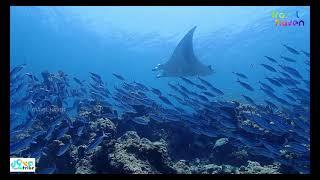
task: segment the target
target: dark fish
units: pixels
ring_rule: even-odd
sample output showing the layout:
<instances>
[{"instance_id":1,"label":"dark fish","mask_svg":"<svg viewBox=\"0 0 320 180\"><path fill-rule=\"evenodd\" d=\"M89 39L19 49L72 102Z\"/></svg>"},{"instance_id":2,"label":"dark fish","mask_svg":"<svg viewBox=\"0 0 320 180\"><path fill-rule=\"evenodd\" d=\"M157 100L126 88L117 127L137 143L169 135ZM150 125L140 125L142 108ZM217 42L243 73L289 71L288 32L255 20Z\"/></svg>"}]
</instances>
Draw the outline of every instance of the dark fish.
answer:
<instances>
[{"instance_id":1,"label":"dark fish","mask_svg":"<svg viewBox=\"0 0 320 180\"><path fill-rule=\"evenodd\" d=\"M219 89L213 86L211 86L210 89L216 93L220 95L224 95L224 93Z\"/></svg>"},{"instance_id":2,"label":"dark fish","mask_svg":"<svg viewBox=\"0 0 320 180\"><path fill-rule=\"evenodd\" d=\"M104 87L102 84L94 84L90 83L90 85L93 89L92 90L100 91L104 91L105 88Z\"/></svg>"},{"instance_id":3,"label":"dark fish","mask_svg":"<svg viewBox=\"0 0 320 180\"><path fill-rule=\"evenodd\" d=\"M272 72L277 72L276 69L269 65L265 64L261 64L264 68Z\"/></svg>"},{"instance_id":4,"label":"dark fish","mask_svg":"<svg viewBox=\"0 0 320 180\"><path fill-rule=\"evenodd\" d=\"M58 156L62 156L69 148L71 144L72 143L68 143L66 144L65 144L61 146L56 154Z\"/></svg>"},{"instance_id":5,"label":"dark fish","mask_svg":"<svg viewBox=\"0 0 320 180\"><path fill-rule=\"evenodd\" d=\"M285 78L277 77L273 79L275 80L282 84L282 85L291 86L296 86L297 85L297 81L293 79L289 78Z\"/></svg>"},{"instance_id":6,"label":"dark fish","mask_svg":"<svg viewBox=\"0 0 320 180\"><path fill-rule=\"evenodd\" d=\"M104 132L103 133L102 135L98 137L88 145L85 151L88 153L89 153L97 147L103 140L103 138L107 136Z\"/></svg>"},{"instance_id":7,"label":"dark fish","mask_svg":"<svg viewBox=\"0 0 320 180\"><path fill-rule=\"evenodd\" d=\"M292 118L293 121L295 125L301 128L301 129L305 129L305 130L309 129L309 125L305 122L306 121L300 118Z\"/></svg>"},{"instance_id":8,"label":"dark fish","mask_svg":"<svg viewBox=\"0 0 320 180\"><path fill-rule=\"evenodd\" d=\"M300 53L296 50L295 49L284 44L282 45L290 52L294 54L299 55Z\"/></svg>"},{"instance_id":9,"label":"dark fish","mask_svg":"<svg viewBox=\"0 0 320 180\"><path fill-rule=\"evenodd\" d=\"M207 91L203 91L202 93L210 97L217 97L215 95Z\"/></svg>"},{"instance_id":10,"label":"dark fish","mask_svg":"<svg viewBox=\"0 0 320 180\"><path fill-rule=\"evenodd\" d=\"M11 77L21 71L26 65L27 64L22 64L20 65L19 65L13 68L10 72L10 77Z\"/></svg>"},{"instance_id":11,"label":"dark fish","mask_svg":"<svg viewBox=\"0 0 320 180\"><path fill-rule=\"evenodd\" d=\"M288 91L295 95L295 96L300 97L306 98L310 97L310 92L306 90L299 88L289 88Z\"/></svg>"},{"instance_id":12,"label":"dark fish","mask_svg":"<svg viewBox=\"0 0 320 180\"><path fill-rule=\"evenodd\" d=\"M80 80L75 77L74 76L73 80L80 85L83 86L83 84Z\"/></svg>"},{"instance_id":13,"label":"dark fish","mask_svg":"<svg viewBox=\"0 0 320 180\"><path fill-rule=\"evenodd\" d=\"M282 65L279 65L282 69L290 74L295 77L302 79L302 77L299 72L295 69L291 67Z\"/></svg>"},{"instance_id":14,"label":"dark fish","mask_svg":"<svg viewBox=\"0 0 320 180\"><path fill-rule=\"evenodd\" d=\"M278 63L277 62L275 59L268 56L263 56L266 58L270 61L274 63Z\"/></svg>"},{"instance_id":15,"label":"dark fish","mask_svg":"<svg viewBox=\"0 0 320 180\"><path fill-rule=\"evenodd\" d=\"M276 100L280 103L287 106L291 106L291 104L285 100L279 97L276 97L275 100Z\"/></svg>"},{"instance_id":16,"label":"dark fish","mask_svg":"<svg viewBox=\"0 0 320 180\"><path fill-rule=\"evenodd\" d=\"M192 96L197 97L199 95L195 92L191 91L189 91L189 94Z\"/></svg>"},{"instance_id":17,"label":"dark fish","mask_svg":"<svg viewBox=\"0 0 320 180\"><path fill-rule=\"evenodd\" d=\"M306 84L304 85L310 86L310 81L308 80L304 80L302 81Z\"/></svg>"},{"instance_id":18,"label":"dark fish","mask_svg":"<svg viewBox=\"0 0 320 180\"><path fill-rule=\"evenodd\" d=\"M111 92L107 89L105 89L106 94L111 95Z\"/></svg>"},{"instance_id":19,"label":"dark fish","mask_svg":"<svg viewBox=\"0 0 320 180\"><path fill-rule=\"evenodd\" d=\"M264 128L265 129L270 130L269 124L267 120L262 116L262 117L256 115L252 115L248 117L248 118L260 127Z\"/></svg>"},{"instance_id":20,"label":"dark fish","mask_svg":"<svg viewBox=\"0 0 320 180\"><path fill-rule=\"evenodd\" d=\"M293 59L288 57L281 56L279 57L289 62L295 62L297 61Z\"/></svg>"},{"instance_id":21,"label":"dark fish","mask_svg":"<svg viewBox=\"0 0 320 180\"><path fill-rule=\"evenodd\" d=\"M58 131L58 133L56 137L56 139L60 139L62 137L68 132L69 128L68 126Z\"/></svg>"},{"instance_id":22,"label":"dark fish","mask_svg":"<svg viewBox=\"0 0 320 180\"><path fill-rule=\"evenodd\" d=\"M237 127L234 123L233 124L231 120L230 122L230 120L225 118L221 118L219 121L220 124L226 128L231 129L236 129Z\"/></svg>"},{"instance_id":23,"label":"dark fish","mask_svg":"<svg viewBox=\"0 0 320 180\"><path fill-rule=\"evenodd\" d=\"M202 90L206 90L208 89L204 86L199 84L195 84L196 87Z\"/></svg>"},{"instance_id":24,"label":"dark fish","mask_svg":"<svg viewBox=\"0 0 320 180\"><path fill-rule=\"evenodd\" d=\"M168 82L169 87L175 91L179 92L177 91L179 91L178 87L177 87L174 85Z\"/></svg>"},{"instance_id":25,"label":"dark fish","mask_svg":"<svg viewBox=\"0 0 320 180\"><path fill-rule=\"evenodd\" d=\"M286 97L292 101L296 102L297 100L288 94L285 94Z\"/></svg>"},{"instance_id":26,"label":"dark fish","mask_svg":"<svg viewBox=\"0 0 320 180\"><path fill-rule=\"evenodd\" d=\"M122 76L118 74L112 73L116 78L120 80L125 81L125 80Z\"/></svg>"},{"instance_id":27,"label":"dark fish","mask_svg":"<svg viewBox=\"0 0 320 180\"><path fill-rule=\"evenodd\" d=\"M241 73L235 72L231 72L234 74L242 78L247 79L248 79L247 76Z\"/></svg>"},{"instance_id":28,"label":"dark fish","mask_svg":"<svg viewBox=\"0 0 320 180\"><path fill-rule=\"evenodd\" d=\"M44 138L45 140L49 140L50 139L55 128L55 126L50 126L47 132L47 134Z\"/></svg>"},{"instance_id":29,"label":"dark fish","mask_svg":"<svg viewBox=\"0 0 320 180\"><path fill-rule=\"evenodd\" d=\"M247 96L243 95L241 96L243 96L245 100L254 105L255 105L255 103L253 99Z\"/></svg>"},{"instance_id":30,"label":"dark fish","mask_svg":"<svg viewBox=\"0 0 320 180\"><path fill-rule=\"evenodd\" d=\"M160 96L162 94L160 90L159 89L153 88L151 86L151 92L152 92L156 95Z\"/></svg>"},{"instance_id":31,"label":"dark fish","mask_svg":"<svg viewBox=\"0 0 320 180\"><path fill-rule=\"evenodd\" d=\"M190 126L189 128L191 132L195 133L196 134L201 135L202 133L202 129L200 127L196 126Z\"/></svg>"},{"instance_id":32,"label":"dark fish","mask_svg":"<svg viewBox=\"0 0 320 180\"><path fill-rule=\"evenodd\" d=\"M14 93L18 92L27 84L25 83L20 83L17 88L14 89Z\"/></svg>"},{"instance_id":33,"label":"dark fish","mask_svg":"<svg viewBox=\"0 0 320 180\"><path fill-rule=\"evenodd\" d=\"M259 84L261 84L263 88L268 90L272 92L274 92L274 89L268 85L260 81L259 80Z\"/></svg>"},{"instance_id":34,"label":"dark fish","mask_svg":"<svg viewBox=\"0 0 320 180\"><path fill-rule=\"evenodd\" d=\"M38 82L39 82L39 79L35 76L33 76L33 79Z\"/></svg>"},{"instance_id":35,"label":"dark fish","mask_svg":"<svg viewBox=\"0 0 320 180\"><path fill-rule=\"evenodd\" d=\"M105 97L104 97L100 94L96 92L92 91L90 92L91 96L92 97L96 99L105 99Z\"/></svg>"},{"instance_id":36,"label":"dark fish","mask_svg":"<svg viewBox=\"0 0 320 180\"><path fill-rule=\"evenodd\" d=\"M85 126L80 126L77 130L77 136L81 137L80 136L84 133L83 132Z\"/></svg>"},{"instance_id":37,"label":"dark fish","mask_svg":"<svg viewBox=\"0 0 320 180\"><path fill-rule=\"evenodd\" d=\"M16 130L10 131L10 137L13 137L23 132L24 132L21 128L20 130Z\"/></svg>"},{"instance_id":38,"label":"dark fish","mask_svg":"<svg viewBox=\"0 0 320 180\"><path fill-rule=\"evenodd\" d=\"M246 125L242 125L241 128L242 129L248 133L258 135L262 135L265 133L261 130L260 130L257 128L250 126Z\"/></svg>"},{"instance_id":39,"label":"dark fish","mask_svg":"<svg viewBox=\"0 0 320 180\"><path fill-rule=\"evenodd\" d=\"M39 136L43 136L42 135L46 134L46 131L42 130L43 131L37 131L30 136L34 139L35 139Z\"/></svg>"},{"instance_id":40,"label":"dark fish","mask_svg":"<svg viewBox=\"0 0 320 180\"><path fill-rule=\"evenodd\" d=\"M284 72L280 71L278 72L280 73L287 78L291 78L292 77L288 74Z\"/></svg>"},{"instance_id":41,"label":"dark fish","mask_svg":"<svg viewBox=\"0 0 320 180\"><path fill-rule=\"evenodd\" d=\"M101 76L95 73L90 72L90 75L91 73L92 77L96 77L94 78L101 80L102 79Z\"/></svg>"},{"instance_id":42,"label":"dark fish","mask_svg":"<svg viewBox=\"0 0 320 180\"><path fill-rule=\"evenodd\" d=\"M148 125L148 123L150 120L144 117L133 117L135 118L131 119L132 121L138 124L143 125Z\"/></svg>"},{"instance_id":43,"label":"dark fish","mask_svg":"<svg viewBox=\"0 0 320 180\"><path fill-rule=\"evenodd\" d=\"M258 144L257 140L251 138L247 138L240 136L238 136L237 140L238 140L246 146L251 147L258 145Z\"/></svg>"},{"instance_id":44,"label":"dark fish","mask_svg":"<svg viewBox=\"0 0 320 180\"><path fill-rule=\"evenodd\" d=\"M140 91L139 91L136 93L140 96L139 97L143 98L147 98L146 94Z\"/></svg>"},{"instance_id":45,"label":"dark fish","mask_svg":"<svg viewBox=\"0 0 320 180\"><path fill-rule=\"evenodd\" d=\"M161 115L157 114L149 114L149 118L152 120L162 123L164 122L164 119Z\"/></svg>"},{"instance_id":46,"label":"dark fish","mask_svg":"<svg viewBox=\"0 0 320 180\"><path fill-rule=\"evenodd\" d=\"M186 113L186 112L183 108L177 107L174 108L181 113Z\"/></svg>"},{"instance_id":47,"label":"dark fish","mask_svg":"<svg viewBox=\"0 0 320 180\"><path fill-rule=\"evenodd\" d=\"M21 74L16 75L13 79L13 77L10 77L10 83L14 83L18 81L23 81L24 80L24 76Z\"/></svg>"},{"instance_id":48,"label":"dark fish","mask_svg":"<svg viewBox=\"0 0 320 180\"><path fill-rule=\"evenodd\" d=\"M188 94L183 91L179 89L178 90L177 92L181 94L184 98L189 98Z\"/></svg>"},{"instance_id":49,"label":"dark fish","mask_svg":"<svg viewBox=\"0 0 320 180\"><path fill-rule=\"evenodd\" d=\"M212 84L207 81L203 79L198 76L198 78L202 84L203 84L208 87L212 88L213 87Z\"/></svg>"},{"instance_id":50,"label":"dark fish","mask_svg":"<svg viewBox=\"0 0 320 180\"><path fill-rule=\"evenodd\" d=\"M160 99L161 100L165 103L169 105L173 105L166 97L161 95L162 96L158 96Z\"/></svg>"},{"instance_id":51,"label":"dark fish","mask_svg":"<svg viewBox=\"0 0 320 180\"><path fill-rule=\"evenodd\" d=\"M169 96L175 98L176 101L183 105L187 105L184 100L183 100L179 97L176 95L168 93Z\"/></svg>"},{"instance_id":52,"label":"dark fish","mask_svg":"<svg viewBox=\"0 0 320 180\"><path fill-rule=\"evenodd\" d=\"M127 92L120 88L118 88L114 86L114 89L120 93L121 94L125 94L123 95L128 94Z\"/></svg>"},{"instance_id":53,"label":"dark fish","mask_svg":"<svg viewBox=\"0 0 320 180\"><path fill-rule=\"evenodd\" d=\"M185 87L179 84L178 85L182 91L183 91L188 94L190 94L190 91Z\"/></svg>"},{"instance_id":54,"label":"dark fish","mask_svg":"<svg viewBox=\"0 0 320 180\"><path fill-rule=\"evenodd\" d=\"M200 134L213 138L219 137L218 136L218 134L213 131L203 130L202 131L201 129Z\"/></svg>"},{"instance_id":55,"label":"dark fish","mask_svg":"<svg viewBox=\"0 0 320 180\"><path fill-rule=\"evenodd\" d=\"M274 109L275 109L279 108L273 103L267 100L263 100L267 103L267 105Z\"/></svg>"},{"instance_id":56,"label":"dark fish","mask_svg":"<svg viewBox=\"0 0 320 180\"><path fill-rule=\"evenodd\" d=\"M10 144L10 155L17 153L20 151L25 149L30 146L31 142L33 142L34 138L35 137L29 136L31 137L28 137L17 142L13 144Z\"/></svg>"},{"instance_id":57,"label":"dark fish","mask_svg":"<svg viewBox=\"0 0 320 180\"><path fill-rule=\"evenodd\" d=\"M254 91L254 88L250 86L250 85L246 83L239 80L239 79L235 82L237 82L243 87L248 90L253 91Z\"/></svg>"},{"instance_id":58,"label":"dark fish","mask_svg":"<svg viewBox=\"0 0 320 180\"><path fill-rule=\"evenodd\" d=\"M97 84L101 85L102 84L103 84L102 80L94 76L89 77Z\"/></svg>"},{"instance_id":59,"label":"dark fish","mask_svg":"<svg viewBox=\"0 0 320 180\"><path fill-rule=\"evenodd\" d=\"M285 148L297 153L301 154L305 153L309 151L310 150L306 149L308 148L299 143L295 142L289 142L289 143L285 145Z\"/></svg>"},{"instance_id":60,"label":"dark fish","mask_svg":"<svg viewBox=\"0 0 320 180\"><path fill-rule=\"evenodd\" d=\"M61 116L59 117L48 126L52 127L55 127L61 123L63 116Z\"/></svg>"},{"instance_id":61,"label":"dark fish","mask_svg":"<svg viewBox=\"0 0 320 180\"><path fill-rule=\"evenodd\" d=\"M310 53L309 53L305 51L301 50L301 51L305 56L310 57Z\"/></svg>"},{"instance_id":62,"label":"dark fish","mask_svg":"<svg viewBox=\"0 0 320 180\"><path fill-rule=\"evenodd\" d=\"M209 99L206 97L202 95L198 95L198 96L202 101L209 102Z\"/></svg>"},{"instance_id":63,"label":"dark fish","mask_svg":"<svg viewBox=\"0 0 320 180\"><path fill-rule=\"evenodd\" d=\"M268 77L264 78L267 79L269 82L278 87L283 87L281 86L283 85L276 80Z\"/></svg>"},{"instance_id":64,"label":"dark fish","mask_svg":"<svg viewBox=\"0 0 320 180\"><path fill-rule=\"evenodd\" d=\"M181 79L185 82L191 85L195 85L195 83L194 83L190 80L184 77L180 77L180 79Z\"/></svg>"},{"instance_id":65,"label":"dark fish","mask_svg":"<svg viewBox=\"0 0 320 180\"><path fill-rule=\"evenodd\" d=\"M265 140L263 143L264 147L274 154L277 155L281 155L280 150L280 148L279 147L275 147L275 145L270 145L273 143L269 144L269 142L265 142Z\"/></svg>"},{"instance_id":66,"label":"dark fish","mask_svg":"<svg viewBox=\"0 0 320 180\"><path fill-rule=\"evenodd\" d=\"M135 83L139 89L143 91L149 91L149 90L146 86L141 83L134 81L134 85Z\"/></svg>"},{"instance_id":67,"label":"dark fish","mask_svg":"<svg viewBox=\"0 0 320 180\"><path fill-rule=\"evenodd\" d=\"M260 86L260 90L261 90L267 95L272 98L276 98L276 96L273 92L261 87Z\"/></svg>"}]
</instances>

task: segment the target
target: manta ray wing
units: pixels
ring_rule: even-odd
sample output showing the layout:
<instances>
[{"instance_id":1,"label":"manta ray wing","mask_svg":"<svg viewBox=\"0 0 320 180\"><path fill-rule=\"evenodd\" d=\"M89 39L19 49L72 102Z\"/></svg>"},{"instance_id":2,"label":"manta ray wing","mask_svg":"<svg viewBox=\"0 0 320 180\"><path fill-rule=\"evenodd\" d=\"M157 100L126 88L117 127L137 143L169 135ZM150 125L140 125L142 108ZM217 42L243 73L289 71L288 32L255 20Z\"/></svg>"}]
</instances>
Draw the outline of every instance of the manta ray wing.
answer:
<instances>
[{"instance_id":1,"label":"manta ray wing","mask_svg":"<svg viewBox=\"0 0 320 180\"><path fill-rule=\"evenodd\" d=\"M193 46L193 35L196 28L196 26L195 26L184 36L175 49L172 55L168 61L162 65L156 70L163 70L162 75L163 76L174 77L185 76L189 76L206 75L211 73L211 68L212 67L203 65L196 57L194 53Z\"/></svg>"}]
</instances>

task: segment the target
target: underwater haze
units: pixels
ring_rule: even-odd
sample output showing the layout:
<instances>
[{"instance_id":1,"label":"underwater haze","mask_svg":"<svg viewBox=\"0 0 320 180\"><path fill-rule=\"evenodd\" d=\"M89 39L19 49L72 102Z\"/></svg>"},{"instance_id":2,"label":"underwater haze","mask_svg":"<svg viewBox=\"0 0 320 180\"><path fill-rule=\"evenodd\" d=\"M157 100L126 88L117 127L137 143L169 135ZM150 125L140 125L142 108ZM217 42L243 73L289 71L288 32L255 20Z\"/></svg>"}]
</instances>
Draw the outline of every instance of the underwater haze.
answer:
<instances>
[{"instance_id":1,"label":"underwater haze","mask_svg":"<svg viewBox=\"0 0 320 180\"><path fill-rule=\"evenodd\" d=\"M36 173L101 174L219 174L223 173L242 174L280 174L310 173L310 8L306 6L290 7L218 6L214 7L194 6L142 6L79 7L11 6L10 13L10 157L30 157L36 160ZM10 164L17 169L19 164Z\"/></svg>"}]
</instances>

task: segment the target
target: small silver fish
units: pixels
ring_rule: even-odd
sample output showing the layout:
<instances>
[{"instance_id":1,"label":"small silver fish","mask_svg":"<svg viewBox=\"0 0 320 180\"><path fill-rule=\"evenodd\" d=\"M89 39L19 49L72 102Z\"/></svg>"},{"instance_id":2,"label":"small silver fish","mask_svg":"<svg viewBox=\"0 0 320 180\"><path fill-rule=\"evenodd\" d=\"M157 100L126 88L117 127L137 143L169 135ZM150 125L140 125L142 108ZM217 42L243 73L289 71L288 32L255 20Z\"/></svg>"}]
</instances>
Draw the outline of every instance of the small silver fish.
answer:
<instances>
[{"instance_id":1,"label":"small silver fish","mask_svg":"<svg viewBox=\"0 0 320 180\"><path fill-rule=\"evenodd\" d=\"M213 148L214 149L217 147L219 147L228 143L229 139L227 138L221 138L217 140L216 141Z\"/></svg>"}]
</instances>

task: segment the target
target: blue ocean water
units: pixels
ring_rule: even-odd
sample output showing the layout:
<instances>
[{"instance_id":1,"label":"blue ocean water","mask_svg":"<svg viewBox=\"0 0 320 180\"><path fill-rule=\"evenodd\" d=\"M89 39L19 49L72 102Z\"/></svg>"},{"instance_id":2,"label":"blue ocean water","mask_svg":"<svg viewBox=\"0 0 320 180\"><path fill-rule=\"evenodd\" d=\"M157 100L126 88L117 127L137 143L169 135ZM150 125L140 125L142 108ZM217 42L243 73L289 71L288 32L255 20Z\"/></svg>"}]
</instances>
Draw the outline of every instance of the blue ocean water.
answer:
<instances>
[{"instance_id":1,"label":"blue ocean water","mask_svg":"<svg viewBox=\"0 0 320 180\"><path fill-rule=\"evenodd\" d=\"M264 55L269 55L277 58L281 55L286 56L291 54L281 45L284 43L305 51L310 50L310 18L309 7L203 7L198 7L11 7L11 67L25 62L31 71L40 72L45 69L55 71L62 69L83 79L88 78L88 71L94 71L101 75L106 81L112 85L113 78L110 72L117 72L131 80L136 80L161 88L167 88L166 84L171 78L157 79L155 74L150 71L157 64L166 62L171 55L178 42L192 26L198 26L194 35L194 52L204 64L211 64L216 73L208 77L216 86L224 90L227 98L239 98L239 95L246 92L240 88L231 72L234 71L246 73L250 78L248 83L255 84L266 75L271 74L258 64L265 62ZM305 23L304 27L275 27L271 11L287 13L290 19L295 20L297 10ZM298 63L291 65L300 70L304 78L309 79L309 72L300 66L306 58L297 56ZM263 94L256 91L250 94L258 101L263 98Z\"/></svg>"},{"instance_id":2,"label":"blue ocean water","mask_svg":"<svg viewBox=\"0 0 320 180\"><path fill-rule=\"evenodd\" d=\"M175 84L182 84L199 94L203 91L185 83L179 77L170 77L156 78L158 72L151 71L158 64L165 63L171 56L178 43L191 28L197 26L193 38L194 53L203 64L212 66L214 73L203 78L222 91L224 95L213 99L221 101L235 101L245 104L249 104L241 95L250 96L256 104L265 105L265 100L271 101L279 107L292 110L296 107L286 106L268 96L260 88L259 80L275 88L275 95L293 104L303 106L297 102L293 102L285 95L292 86L282 85L284 87L278 87L271 84L265 77L280 77L279 73L272 72L261 66L262 63L270 65L278 71L289 73L281 69L279 65L288 66L298 71L303 78L294 78L300 84L293 86L310 92L308 83L304 83L302 80L310 81L310 66L305 62L311 59L300 51L310 52L310 7L248 7L186 7L94 7L17 7L13 6L10 10L10 65L11 69L25 63L24 73L29 72L41 79L41 72L46 70L53 74L61 70L71 78L75 77L86 82L90 81L90 72L100 75L108 88L119 87L119 80L112 73L120 74L129 82L137 81L145 85L159 89L163 94L176 93L168 87L168 82ZM285 21L303 20L305 26L276 26L273 13L278 13L278 19ZM237 83L237 78L253 87L255 91L249 91ZM245 74L249 79L244 80L232 73L237 72ZM12 126L16 126L24 122L24 118L20 120L11 120ZM292 53L284 45L291 47L298 51L299 55ZM279 56L293 58L297 62L288 62ZM277 60L277 64L270 62L265 56L271 57ZM197 77L187 77L193 81L199 83ZM24 110L18 110L22 114L28 112ZM162 103L159 99L155 98L155 102ZM175 102L176 106L185 107L176 102ZM191 113L195 112L187 107L187 109ZM15 111L13 106L11 112Z\"/></svg>"}]
</instances>

